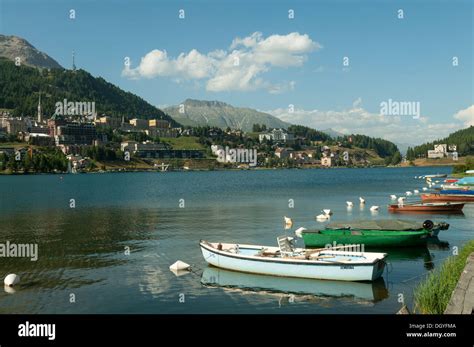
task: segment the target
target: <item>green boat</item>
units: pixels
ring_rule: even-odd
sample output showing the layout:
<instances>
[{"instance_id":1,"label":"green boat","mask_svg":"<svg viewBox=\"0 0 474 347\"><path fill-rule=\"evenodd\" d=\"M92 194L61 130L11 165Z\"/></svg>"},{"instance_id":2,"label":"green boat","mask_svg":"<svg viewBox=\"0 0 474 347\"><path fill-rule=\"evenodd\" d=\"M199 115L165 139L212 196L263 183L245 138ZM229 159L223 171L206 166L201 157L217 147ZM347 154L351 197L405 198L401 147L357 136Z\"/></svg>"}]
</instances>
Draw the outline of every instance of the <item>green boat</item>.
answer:
<instances>
[{"instance_id":1,"label":"green boat","mask_svg":"<svg viewBox=\"0 0 474 347\"><path fill-rule=\"evenodd\" d=\"M431 236L436 235L440 230L447 229L449 225L442 223L436 225L430 221L426 221L423 223L400 220L375 220L371 221L344 223L332 223L327 225L325 230L305 230L300 232L306 247L325 247L328 245L362 245L365 247L409 247L426 245Z\"/></svg>"}]
</instances>

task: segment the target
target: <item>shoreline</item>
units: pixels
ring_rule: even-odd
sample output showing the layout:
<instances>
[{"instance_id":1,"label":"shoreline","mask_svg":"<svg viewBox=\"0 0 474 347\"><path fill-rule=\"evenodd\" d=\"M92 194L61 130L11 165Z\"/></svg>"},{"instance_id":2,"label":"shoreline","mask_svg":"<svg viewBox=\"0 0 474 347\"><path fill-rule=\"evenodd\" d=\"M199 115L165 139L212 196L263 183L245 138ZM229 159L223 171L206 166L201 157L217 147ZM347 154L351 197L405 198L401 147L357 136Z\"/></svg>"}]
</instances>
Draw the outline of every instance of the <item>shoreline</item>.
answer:
<instances>
[{"instance_id":1,"label":"shoreline","mask_svg":"<svg viewBox=\"0 0 474 347\"><path fill-rule=\"evenodd\" d=\"M256 171L279 170L326 170L349 169L373 169L377 168L398 169L414 168L445 167L453 167L453 165L413 166L405 165L390 166L377 165L375 166L360 166L346 167L342 166L336 167L266 167L244 168L213 168L181 169L174 169L163 171L151 168L149 169L124 169L126 168L107 170L79 171L75 173L69 172L4 172L6 171L0 172L0 176L12 176L57 175L95 174L118 173L156 173L179 172L206 172L217 171L221 172L226 171ZM459 178L471 175L465 174L451 174Z\"/></svg>"}]
</instances>

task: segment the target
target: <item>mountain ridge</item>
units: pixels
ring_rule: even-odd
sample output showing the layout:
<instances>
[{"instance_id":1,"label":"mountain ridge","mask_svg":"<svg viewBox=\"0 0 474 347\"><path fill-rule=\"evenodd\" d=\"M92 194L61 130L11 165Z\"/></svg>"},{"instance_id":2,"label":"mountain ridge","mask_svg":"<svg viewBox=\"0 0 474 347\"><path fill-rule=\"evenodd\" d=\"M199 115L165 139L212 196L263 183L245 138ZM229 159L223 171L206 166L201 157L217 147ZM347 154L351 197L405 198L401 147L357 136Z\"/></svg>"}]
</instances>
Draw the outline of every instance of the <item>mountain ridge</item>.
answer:
<instances>
[{"instance_id":1,"label":"mountain ridge","mask_svg":"<svg viewBox=\"0 0 474 347\"><path fill-rule=\"evenodd\" d=\"M282 128L286 129L291 125L269 114L247 107L237 107L221 101L213 100L200 100L188 98L178 105L170 106L163 110L181 124L191 126L215 126L224 129L228 127L232 129L239 129L248 132L253 131L253 124L263 124L268 128Z\"/></svg>"},{"instance_id":2,"label":"mountain ridge","mask_svg":"<svg viewBox=\"0 0 474 347\"><path fill-rule=\"evenodd\" d=\"M33 67L44 68L48 68L63 69L63 67L55 60L45 53L36 48L25 39L14 35L6 35L0 34L0 57L6 58L13 61L20 57L19 63L22 64Z\"/></svg>"},{"instance_id":3,"label":"mountain ridge","mask_svg":"<svg viewBox=\"0 0 474 347\"><path fill-rule=\"evenodd\" d=\"M135 94L123 90L101 77L95 77L84 70L62 70L58 69L44 70L24 65L17 66L11 61L5 58L0 58L0 68L2 75L0 82L0 108L12 110L13 115L17 116L36 115L39 95L41 92L41 102L44 115L52 115L55 111L55 102L61 102L65 99L75 102L95 102L98 114L121 116L128 118L158 118L168 120L174 125L180 125L162 111Z\"/></svg>"}]
</instances>

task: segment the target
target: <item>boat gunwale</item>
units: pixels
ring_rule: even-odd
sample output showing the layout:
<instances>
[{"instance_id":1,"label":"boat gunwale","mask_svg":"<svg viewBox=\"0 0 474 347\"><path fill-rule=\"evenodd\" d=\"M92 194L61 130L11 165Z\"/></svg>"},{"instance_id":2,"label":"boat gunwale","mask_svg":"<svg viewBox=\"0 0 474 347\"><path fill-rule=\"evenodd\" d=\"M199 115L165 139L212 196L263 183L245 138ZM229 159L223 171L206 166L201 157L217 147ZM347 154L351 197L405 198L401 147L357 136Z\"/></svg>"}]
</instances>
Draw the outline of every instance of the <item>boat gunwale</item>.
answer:
<instances>
[{"instance_id":1,"label":"boat gunwale","mask_svg":"<svg viewBox=\"0 0 474 347\"><path fill-rule=\"evenodd\" d=\"M287 264L313 266L317 265L328 266L342 266L346 265L355 266L374 266L380 261L385 261L388 253L374 252L353 252L335 251L343 253L342 256L348 256L352 253L359 253L364 254L369 253L374 254L374 253L382 255L382 257L375 257L365 262L344 262L340 261L334 262L322 260L307 260L287 258L268 258L256 256L238 254L236 253L231 253L221 250L216 249L213 247L206 244L207 241L200 241L200 246L210 252L227 257L238 259L263 262ZM245 248L245 245L234 244L239 246L239 248ZM334 250L329 249L327 250L322 250L321 252L334 251ZM260 249L255 247L247 247L247 249ZM265 248L265 246L257 246L261 247ZM276 247L268 247L272 249Z\"/></svg>"},{"instance_id":2,"label":"boat gunwale","mask_svg":"<svg viewBox=\"0 0 474 347\"><path fill-rule=\"evenodd\" d=\"M369 231L377 233L383 233L383 235L363 235L365 234L357 235L348 235L346 236L362 237L367 236L365 237L384 236L392 237L399 236L423 236L432 232L426 229L418 230L409 231L411 230L388 230L366 229L323 229L321 230L306 230L302 231L301 235L308 234L316 234L327 235L332 236L329 234L324 234L325 231L353 231L360 232Z\"/></svg>"}]
</instances>

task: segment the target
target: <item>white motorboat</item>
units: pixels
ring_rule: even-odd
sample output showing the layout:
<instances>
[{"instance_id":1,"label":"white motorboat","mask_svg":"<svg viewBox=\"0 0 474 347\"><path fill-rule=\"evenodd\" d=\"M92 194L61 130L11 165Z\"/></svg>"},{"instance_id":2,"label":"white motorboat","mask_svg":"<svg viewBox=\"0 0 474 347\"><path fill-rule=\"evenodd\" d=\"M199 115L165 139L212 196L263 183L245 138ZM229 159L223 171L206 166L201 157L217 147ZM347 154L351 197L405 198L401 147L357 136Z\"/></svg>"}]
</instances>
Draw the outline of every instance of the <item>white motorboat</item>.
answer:
<instances>
[{"instance_id":1,"label":"white motorboat","mask_svg":"<svg viewBox=\"0 0 474 347\"><path fill-rule=\"evenodd\" d=\"M205 241L200 242L201 251L205 260L210 264L217 267L242 272L277 276L318 279L349 281L374 281L382 275L385 265L386 253L362 252L357 252L345 250L339 250L342 248L312 249L293 248L288 237L278 237L279 247L273 247L257 245L226 243L212 243Z\"/></svg>"}]
</instances>

